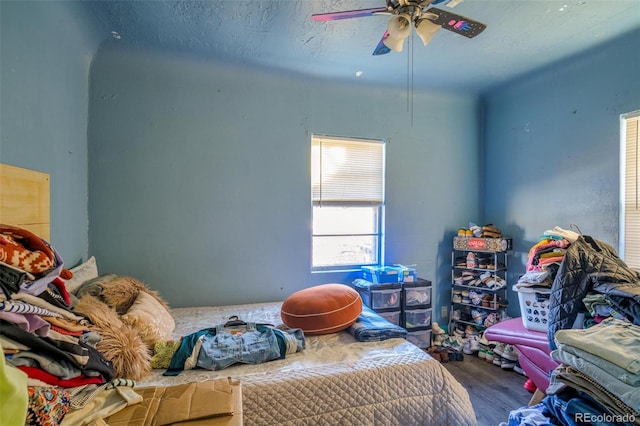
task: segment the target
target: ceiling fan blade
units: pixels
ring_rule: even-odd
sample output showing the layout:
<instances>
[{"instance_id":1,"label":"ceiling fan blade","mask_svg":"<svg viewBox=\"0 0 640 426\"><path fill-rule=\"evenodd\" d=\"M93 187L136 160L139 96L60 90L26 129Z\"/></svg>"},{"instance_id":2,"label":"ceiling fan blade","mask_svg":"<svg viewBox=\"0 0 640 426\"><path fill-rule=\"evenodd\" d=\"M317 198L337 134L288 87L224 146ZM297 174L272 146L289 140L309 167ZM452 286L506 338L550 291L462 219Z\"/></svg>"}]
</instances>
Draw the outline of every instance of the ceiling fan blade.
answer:
<instances>
[{"instance_id":1,"label":"ceiling fan blade","mask_svg":"<svg viewBox=\"0 0 640 426\"><path fill-rule=\"evenodd\" d=\"M346 19L356 18L360 17L371 16L378 13L388 12L387 8L375 8L365 9L346 11L325 13L323 14L313 14L311 18L315 21L328 21Z\"/></svg>"},{"instance_id":2,"label":"ceiling fan blade","mask_svg":"<svg viewBox=\"0 0 640 426\"><path fill-rule=\"evenodd\" d=\"M383 55L388 53L392 50L390 48L386 46L383 42L389 35L389 33L387 29L382 37L373 52L372 55L376 56L381 55Z\"/></svg>"},{"instance_id":3,"label":"ceiling fan blade","mask_svg":"<svg viewBox=\"0 0 640 426\"><path fill-rule=\"evenodd\" d=\"M478 35L486 28L485 24L473 20L460 15L437 8L431 8L427 10L438 15L437 19L433 20L436 24L440 25L445 29L451 31L469 38L472 38Z\"/></svg>"}]
</instances>

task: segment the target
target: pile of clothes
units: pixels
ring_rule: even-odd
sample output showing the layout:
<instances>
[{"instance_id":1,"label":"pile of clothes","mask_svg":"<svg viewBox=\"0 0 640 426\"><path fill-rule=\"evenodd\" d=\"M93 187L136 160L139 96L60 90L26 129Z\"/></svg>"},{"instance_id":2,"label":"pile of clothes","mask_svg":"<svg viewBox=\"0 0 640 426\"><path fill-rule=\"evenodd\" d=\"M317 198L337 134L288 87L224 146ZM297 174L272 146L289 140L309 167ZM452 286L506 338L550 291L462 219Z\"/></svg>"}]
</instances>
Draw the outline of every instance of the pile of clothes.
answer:
<instances>
[{"instance_id":1,"label":"pile of clothes","mask_svg":"<svg viewBox=\"0 0 640 426\"><path fill-rule=\"evenodd\" d=\"M567 248L580 237L580 234L570 230L566 230L558 226L552 229L546 230L540 237L539 241L530 248L528 254L526 268L526 273L520 277L515 288L527 287L544 290L545 289L550 290L558 270L564 258Z\"/></svg>"},{"instance_id":2,"label":"pile of clothes","mask_svg":"<svg viewBox=\"0 0 640 426\"><path fill-rule=\"evenodd\" d=\"M543 239L530 250L526 273L520 279L516 287L546 288L549 294L548 333L551 356L561 364L552 373L547 395L540 404L511 412L508 424L523 424L538 425L557 424L640 425L640 308L640 273L629 267L617 254L616 250L608 244L590 237L556 227L543 235Z\"/></svg>"},{"instance_id":3,"label":"pile of clothes","mask_svg":"<svg viewBox=\"0 0 640 426\"><path fill-rule=\"evenodd\" d=\"M29 423L42 424L38 413L56 413L47 420L62 418L69 406L70 394L64 389L92 384L102 386L114 378L113 366L94 346L101 338L89 329L86 319L72 311L70 294L65 289L64 279L72 278L72 273L64 268L63 261L54 248L33 233L21 228L0 224L0 326L0 346L3 352L4 371L14 368L25 374L18 374L12 369L14 379L26 383L26 377L33 386L29 387Z\"/></svg>"},{"instance_id":4,"label":"pile of clothes","mask_svg":"<svg viewBox=\"0 0 640 426\"><path fill-rule=\"evenodd\" d=\"M607 318L600 323L585 329L569 329L556 331L554 344L559 348L551 352L552 357L561 363L551 374L547 395L539 404L511 411L507 425L520 425L524 424L533 426L591 424L612 426L617 425L640 425L640 347L637 343L640 339L640 327L629 322L613 318Z\"/></svg>"},{"instance_id":5,"label":"pile of clothes","mask_svg":"<svg viewBox=\"0 0 640 426\"><path fill-rule=\"evenodd\" d=\"M158 294L133 278L113 275L98 276L97 268L90 274L80 266L67 271L60 256L52 245L28 230L8 225L0 225L0 349L4 353L0 360L0 422L3 426L26 425L87 425L133 405L142 403L144 398L134 390L135 382L150 372L153 345L159 340L170 338L175 326L167 305Z\"/></svg>"},{"instance_id":6,"label":"pile of clothes","mask_svg":"<svg viewBox=\"0 0 640 426\"><path fill-rule=\"evenodd\" d=\"M550 394L544 402L550 411L555 407L565 406L570 401L577 403L583 413L589 413L594 417L609 417L612 423L640 424L640 344L640 327L616 318L608 318L600 323L586 329L578 329L558 330L555 335L555 343L558 348L552 352L552 357L562 364L552 372L550 385L546 392ZM556 408L555 416L574 415Z\"/></svg>"}]
</instances>

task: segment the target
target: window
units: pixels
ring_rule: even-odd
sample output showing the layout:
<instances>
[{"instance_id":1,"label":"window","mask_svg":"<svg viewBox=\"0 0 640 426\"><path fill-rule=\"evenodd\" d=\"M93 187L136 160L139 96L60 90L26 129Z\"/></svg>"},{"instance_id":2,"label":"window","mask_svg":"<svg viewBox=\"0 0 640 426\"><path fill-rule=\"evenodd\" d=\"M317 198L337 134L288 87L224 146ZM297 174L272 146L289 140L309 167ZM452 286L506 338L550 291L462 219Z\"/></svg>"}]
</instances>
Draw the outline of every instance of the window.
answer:
<instances>
[{"instance_id":1,"label":"window","mask_svg":"<svg viewBox=\"0 0 640 426\"><path fill-rule=\"evenodd\" d=\"M622 257L630 267L640 270L640 138L639 133L640 111L621 116L621 181L621 199L622 205L620 211L621 216L620 225L620 249Z\"/></svg>"},{"instance_id":2,"label":"window","mask_svg":"<svg viewBox=\"0 0 640 426\"><path fill-rule=\"evenodd\" d=\"M313 270L334 269L350 269L365 265L382 263L384 211L384 184L385 144L383 140L370 140L313 135L312 140L312 199L313 219L312 242L312 266Z\"/></svg>"}]
</instances>

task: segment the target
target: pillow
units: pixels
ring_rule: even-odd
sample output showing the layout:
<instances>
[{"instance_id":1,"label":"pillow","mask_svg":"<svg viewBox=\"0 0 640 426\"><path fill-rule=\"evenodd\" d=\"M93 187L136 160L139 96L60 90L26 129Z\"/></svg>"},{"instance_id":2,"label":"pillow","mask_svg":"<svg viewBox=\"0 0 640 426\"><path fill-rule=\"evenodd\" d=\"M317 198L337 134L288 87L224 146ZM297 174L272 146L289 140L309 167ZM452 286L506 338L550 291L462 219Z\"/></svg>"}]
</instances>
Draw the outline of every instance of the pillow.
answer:
<instances>
[{"instance_id":1,"label":"pillow","mask_svg":"<svg viewBox=\"0 0 640 426\"><path fill-rule=\"evenodd\" d=\"M135 302L140 293L146 288L142 283L132 277L115 275L111 275L103 281L97 281L101 289L100 298L108 305L114 309L120 315L126 314Z\"/></svg>"},{"instance_id":2,"label":"pillow","mask_svg":"<svg viewBox=\"0 0 640 426\"><path fill-rule=\"evenodd\" d=\"M175 322L169 311L154 297L145 291L141 291L129 311L121 317L122 321L136 330L142 338L143 341L152 349L157 341L162 340L170 340L175 327Z\"/></svg>"},{"instance_id":3,"label":"pillow","mask_svg":"<svg viewBox=\"0 0 640 426\"><path fill-rule=\"evenodd\" d=\"M359 294L355 289L343 284L323 284L295 292L284 301L281 308L281 316L284 324L291 328L301 328L305 334L327 334L336 332L346 329L356 321L362 310L362 301Z\"/></svg>"},{"instance_id":4,"label":"pillow","mask_svg":"<svg viewBox=\"0 0 640 426\"><path fill-rule=\"evenodd\" d=\"M94 256L92 256L85 262L69 270L74 274L72 278L64 281L68 292L74 292L79 286L85 282L98 277L98 272L96 260Z\"/></svg>"}]
</instances>

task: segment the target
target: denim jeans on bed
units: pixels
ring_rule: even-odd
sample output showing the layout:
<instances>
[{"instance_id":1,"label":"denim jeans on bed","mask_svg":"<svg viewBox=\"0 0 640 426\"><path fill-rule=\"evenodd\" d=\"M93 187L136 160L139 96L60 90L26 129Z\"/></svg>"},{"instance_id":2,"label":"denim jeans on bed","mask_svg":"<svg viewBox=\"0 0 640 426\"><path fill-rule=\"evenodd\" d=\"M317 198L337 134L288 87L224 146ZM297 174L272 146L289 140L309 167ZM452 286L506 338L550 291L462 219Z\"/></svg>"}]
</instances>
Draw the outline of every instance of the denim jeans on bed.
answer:
<instances>
[{"instance_id":1,"label":"denim jeans on bed","mask_svg":"<svg viewBox=\"0 0 640 426\"><path fill-rule=\"evenodd\" d=\"M220 370L228 367L236 363L256 364L280 358L280 351L274 331L268 327L256 327L255 323L248 323L246 329L230 331L222 326L217 326L215 335L205 335L198 357L197 365L202 368L213 370Z\"/></svg>"}]
</instances>

